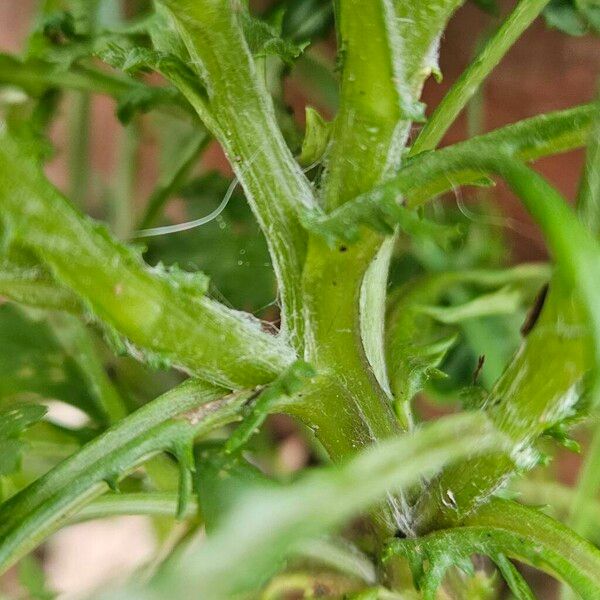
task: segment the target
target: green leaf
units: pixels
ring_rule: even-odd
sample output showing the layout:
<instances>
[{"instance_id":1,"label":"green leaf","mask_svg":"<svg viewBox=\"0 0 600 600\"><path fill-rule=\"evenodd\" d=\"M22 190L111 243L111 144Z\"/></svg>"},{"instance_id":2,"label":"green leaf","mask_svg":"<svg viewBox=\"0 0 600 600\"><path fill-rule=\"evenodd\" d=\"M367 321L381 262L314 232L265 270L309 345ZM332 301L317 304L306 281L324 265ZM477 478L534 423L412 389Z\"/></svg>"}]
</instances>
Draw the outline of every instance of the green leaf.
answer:
<instances>
[{"instance_id":1,"label":"green leaf","mask_svg":"<svg viewBox=\"0 0 600 600\"><path fill-rule=\"evenodd\" d=\"M487 12L495 16L498 16L500 11L498 6L496 0L472 0L478 7Z\"/></svg>"},{"instance_id":2,"label":"green leaf","mask_svg":"<svg viewBox=\"0 0 600 600\"><path fill-rule=\"evenodd\" d=\"M384 234L389 235L393 233L397 227L410 236L422 236L433 240L444 248L457 239L463 234L463 228L458 225L443 224L437 223L407 208L400 202L396 201L382 202L382 197L371 193L367 202L350 202L329 214L325 214L317 209L304 211L302 215L302 222L308 230L321 236L333 247L341 242L356 243L361 237L361 225L366 226L372 230Z\"/></svg>"},{"instance_id":3,"label":"green leaf","mask_svg":"<svg viewBox=\"0 0 600 600\"><path fill-rule=\"evenodd\" d=\"M198 98L206 99L206 90L192 69L180 58L172 53L136 46L124 45L113 41L109 41L99 46L94 53L102 60L115 68L131 74L148 71L157 71L163 75L169 80L190 91ZM180 98L180 93L174 88L145 86L139 85L120 97L117 109L117 115L123 123L128 123L137 111L145 112L157 106L170 103L177 104Z\"/></svg>"},{"instance_id":4,"label":"green leaf","mask_svg":"<svg viewBox=\"0 0 600 600\"><path fill-rule=\"evenodd\" d=\"M600 34L600 3L596 0L551 0L544 12L544 16L549 27L554 28L573 36L581 36L587 33Z\"/></svg>"},{"instance_id":5,"label":"green leaf","mask_svg":"<svg viewBox=\"0 0 600 600\"><path fill-rule=\"evenodd\" d=\"M64 71L70 68L76 61L90 55L91 41L77 29L74 17L69 11L50 11L43 16L29 38L27 52L27 59L39 58L50 61L57 71Z\"/></svg>"},{"instance_id":6,"label":"green leaf","mask_svg":"<svg viewBox=\"0 0 600 600\"><path fill-rule=\"evenodd\" d=\"M252 16L247 10L241 10L240 17L246 41L252 53L256 57L262 57L272 55L277 56L286 63L291 64L300 56L307 44L296 44L281 37L275 29L268 23Z\"/></svg>"},{"instance_id":7,"label":"green leaf","mask_svg":"<svg viewBox=\"0 0 600 600\"><path fill-rule=\"evenodd\" d=\"M501 573L509 588L517 600L536 600L536 597L524 578L513 563L502 553L498 553L495 557L494 561Z\"/></svg>"},{"instance_id":8,"label":"green leaf","mask_svg":"<svg viewBox=\"0 0 600 600\"><path fill-rule=\"evenodd\" d=\"M600 564L600 552L590 544L559 523L537 511L508 501L496 499L466 520L466 526L438 531L416 539L394 540L388 547L386 558L397 555L405 556L409 560L416 583L422 589L425 600L433 600L446 572L451 565L461 566L472 554L487 555L497 564L516 597L531 600L534 596L519 574L506 559L504 554L556 575L569 584L585 599L597 598L600 591L597 575Z\"/></svg>"},{"instance_id":9,"label":"green leaf","mask_svg":"<svg viewBox=\"0 0 600 600\"><path fill-rule=\"evenodd\" d=\"M273 411L276 404L283 399L289 398L298 392L307 382L311 378L316 377L316 371L306 362L298 360L282 373L277 379L258 395L249 412L245 416L243 423L235 430L225 445L225 453L230 454L240 450L265 421L269 413Z\"/></svg>"},{"instance_id":10,"label":"green leaf","mask_svg":"<svg viewBox=\"0 0 600 600\"><path fill-rule=\"evenodd\" d=\"M11 256L11 258L0 259L0 295L24 305L44 309L65 311L71 313L80 313L83 309L77 297L67 289L57 284L43 267L29 260L24 260Z\"/></svg>"},{"instance_id":11,"label":"green leaf","mask_svg":"<svg viewBox=\"0 0 600 600\"><path fill-rule=\"evenodd\" d=\"M428 380L443 377L449 363L443 363L444 358L459 339L457 327L441 326L435 322L435 318L448 325L454 325L474 311L504 310L505 290L507 286L520 290L519 299L530 296L524 291L535 289L549 277L549 270L543 265L526 264L510 269L469 269L444 272L412 278L389 296L386 335L386 354L391 383L396 400L396 409L405 413L407 403L422 389ZM468 385L472 383L473 364L470 363L467 374L468 381L460 380L460 384ZM464 297L472 299L461 305ZM448 306L439 306L448 301ZM501 291L489 292L497 288Z\"/></svg>"},{"instance_id":12,"label":"green leaf","mask_svg":"<svg viewBox=\"0 0 600 600\"><path fill-rule=\"evenodd\" d=\"M57 339L52 330L39 314L35 319L13 305L3 303L0 307L0 337L3 343L3 351L0 356L0 400L26 397L32 394L42 399L57 399L78 407L97 418L105 418L98 410L97 400L89 390L86 379L82 375L77 363L65 350Z\"/></svg>"},{"instance_id":13,"label":"green leaf","mask_svg":"<svg viewBox=\"0 0 600 600\"><path fill-rule=\"evenodd\" d=\"M134 109L146 110L155 107L164 111L171 104L189 111L191 110L186 100L173 88L162 86L151 87L133 78L78 64L63 72L57 72L52 63L44 59L30 59L24 61L6 54L0 54L0 85L15 85L34 98L42 98L56 88L106 94L114 97L125 114L121 116L125 119L130 117Z\"/></svg>"},{"instance_id":14,"label":"green leaf","mask_svg":"<svg viewBox=\"0 0 600 600\"><path fill-rule=\"evenodd\" d=\"M309 106L305 108L306 116L306 124L305 135L302 144L301 154L298 158L298 162L303 166L307 167L319 163L326 151L330 135L331 126L316 110Z\"/></svg>"},{"instance_id":15,"label":"green leaf","mask_svg":"<svg viewBox=\"0 0 600 600\"><path fill-rule=\"evenodd\" d=\"M24 431L42 419L46 412L46 408L37 404L27 403L5 403L0 409L0 477L11 474L19 468L22 451L27 444L20 439Z\"/></svg>"},{"instance_id":16,"label":"green leaf","mask_svg":"<svg viewBox=\"0 0 600 600\"><path fill-rule=\"evenodd\" d=\"M19 583L28 591L30 600L53 600L57 594L49 589L46 583L44 571L35 557L31 556L27 556L22 559L19 565Z\"/></svg>"},{"instance_id":17,"label":"green leaf","mask_svg":"<svg viewBox=\"0 0 600 600\"><path fill-rule=\"evenodd\" d=\"M240 501L240 497L252 490L261 489L265 490L278 485L275 481L270 479L257 468L238 455L234 456L228 456L223 453L224 448L221 444L211 446L198 445L195 452L196 468L194 480L199 502L199 508L208 534L214 533Z\"/></svg>"},{"instance_id":18,"label":"green leaf","mask_svg":"<svg viewBox=\"0 0 600 600\"><path fill-rule=\"evenodd\" d=\"M486 316L501 314L511 314L517 311L523 303L524 299L522 291L512 286L506 286L496 291L478 296L472 300L455 306L434 306L422 305L416 307L417 311L421 312L442 323L453 324L470 319Z\"/></svg>"},{"instance_id":19,"label":"green leaf","mask_svg":"<svg viewBox=\"0 0 600 600\"><path fill-rule=\"evenodd\" d=\"M329 0L287 0L284 4L281 28L282 37L293 40L295 42L302 42L325 36L330 29L333 23L333 3Z\"/></svg>"}]
</instances>

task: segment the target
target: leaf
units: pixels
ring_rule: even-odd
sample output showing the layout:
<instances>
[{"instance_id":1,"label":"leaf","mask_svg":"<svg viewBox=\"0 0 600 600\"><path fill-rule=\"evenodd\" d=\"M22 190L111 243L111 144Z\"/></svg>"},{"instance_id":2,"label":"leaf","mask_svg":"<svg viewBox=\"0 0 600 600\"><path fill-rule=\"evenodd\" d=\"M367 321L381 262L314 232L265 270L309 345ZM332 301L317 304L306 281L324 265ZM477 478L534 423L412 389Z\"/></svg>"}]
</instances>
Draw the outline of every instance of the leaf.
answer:
<instances>
[{"instance_id":1,"label":"leaf","mask_svg":"<svg viewBox=\"0 0 600 600\"><path fill-rule=\"evenodd\" d=\"M326 151L331 131L331 124L324 120L316 110L309 106L305 108L306 114L306 124L305 135L302 144L301 153L297 161L303 166L308 167L320 162Z\"/></svg>"},{"instance_id":2,"label":"leaf","mask_svg":"<svg viewBox=\"0 0 600 600\"><path fill-rule=\"evenodd\" d=\"M459 566L473 554L486 555L496 562L517 598L529 600L534 597L526 584L503 555L507 555L556 575L569 584L586 600L597 598L600 591L597 575L600 564L600 551L566 527L537 511L506 500L495 499L466 520L465 526L437 531L415 539L397 540L391 542L386 553L386 559L398 555L408 558L415 581L423 592L424 600L433 600L446 572L451 565Z\"/></svg>"},{"instance_id":3,"label":"leaf","mask_svg":"<svg viewBox=\"0 0 600 600\"><path fill-rule=\"evenodd\" d=\"M440 322L447 324L454 324L465 320L487 316L501 314L512 314L520 308L524 300L522 291L511 286L506 286L496 291L488 294L480 295L469 301L455 306L432 306L422 305L417 307L417 310L431 317Z\"/></svg>"},{"instance_id":4,"label":"leaf","mask_svg":"<svg viewBox=\"0 0 600 600\"><path fill-rule=\"evenodd\" d=\"M89 56L91 47L89 38L78 31L73 15L67 11L56 10L44 14L29 37L26 55L27 59L42 59L50 62L57 71L64 71L70 68L73 63L82 58Z\"/></svg>"},{"instance_id":5,"label":"leaf","mask_svg":"<svg viewBox=\"0 0 600 600\"><path fill-rule=\"evenodd\" d=\"M273 411L276 403L284 398L289 398L299 391L309 379L316 376L316 372L312 366L301 360L297 360L280 375L277 379L258 395L249 412L245 416L244 420L232 434L225 445L225 453L230 454L240 450L265 421L269 413Z\"/></svg>"},{"instance_id":6,"label":"leaf","mask_svg":"<svg viewBox=\"0 0 600 600\"><path fill-rule=\"evenodd\" d=\"M460 269L461 265L454 265L458 270L423 275L412 278L393 292L389 299L387 316L386 343L387 362L392 386L399 410L419 392L429 380L435 380L434 389L439 392L439 387L444 388L446 372L452 372L451 389L455 400L457 391L465 385L472 385L473 369L472 352L477 357L486 349L474 346L468 326L472 321L461 322L463 318L492 311L504 310L507 288L519 291L509 293L509 299L522 301L541 285L549 275L549 270L542 265L519 265L511 269ZM465 377L457 376L455 359L462 346L451 352L457 343L470 345ZM496 330L494 323L486 322L486 333L491 337ZM447 325L461 325L463 335L459 337L459 327L449 326L443 327L436 323L436 319ZM443 362L448 353L452 354Z\"/></svg>"},{"instance_id":7,"label":"leaf","mask_svg":"<svg viewBox=\"0 0 600 600\"><path fill-rule=\"evenodd\" d=\"M106 595L102 598L135 598L190 597L200 595L207 600L227 598L260 585L301 542L341 524L351 516L369 507L389 491L405 488L449 462L474 450L478 452L502 443L487 427L480 415L463 415L444 419L424 427L416 433L386 440L376 446L367 449L345 464L334 468L315 470L292 485L274 489L249 492L240 498L226 520L199 550L172 565L151 582L151 587L136 587Z\"/></svg>"},{"instance_id":8,"label":"leaf","mask_svg":"<svg viewBox=\"0 0 600 600\"><path fill-rule=\"evenodd\" d=\"M42 419L46 412L46 408L37 404L27 403L14 403L8 404L3 402L4 406L0 407L0 477L8 475L18 470L22 451L27 444L20 439L24 431Z\"/></svg>"},{"instance_id":9,"label":"leaf","mask_svg":"<svg viewBox=\"0 0 600 600\"><path fill-rule=\"evenodd\" d=\"M301 42L325 36L333 24L333 8L331 0L287 0L284 4L282 22L281 26L283 38L290 39L295 42Z\"/></svg>"},{"instance_id":10,"label":"leaf","mask_svg":"<svg viewBox=\"0 0 600 600\"><path fill-rule=\"evenodd\" d=\"M287 64L292 64L300 56L307 44L306 43L296 44L281 37L274 28L266 22L254 17L246 10L241 10L239 14L246 41L252 53L256 57L263 57L271 55L277 56Z\"/></svg>"},{"instance_id":11,"label":"leaf","mask_svg":"<svg viewBox=\"0 0 600 600\"><path fill-rule=\"evenodd\" d=\"M447 248L452 241L458 239L463 233L463 228L458 225L449 225L437 223L407 208L397 200L385 202L382 195L370 194L368 202L355 203L351 201L328 215L317 209L303 211L301 218L303 225L310 231L323 237L332 248L341 242L356 243L361 237L361 225L366 226L373 230L390 236L397 227L410 236L419 235L432 239L441 246Z\"/></svg>"},{"instance_id":12,"label":"leaf","mask_svg":"<svg viewBox=\"0 0 600 600\"><path fill-rule=\"evenodd\" d=\"M98 410L97 400L89 390L88 385L73 357L68 354L56 338L52 330L40 317L33 318L15 306L3 303L0 307L0 337L4 348L0 356L0 401L13 398L25 398L33 394L42 399L57 399L80 408L97 418L105 417Z\"/></svg>"},{"instance_id":13,"label":"leaf","mask_svg":"<svg viewBox=\"0 0 600 600\"><path fill-rule=\"evenodd\" d=\"M426 382L431 378L445 376L438 369L445 355L457 340L456 330L445 328L435 328L433 321L417 309L418 305L424 301L436 301L446 285L440 278L426 277L409 283L399 288L390 299L388 307L386 335L386 354L392 390L394 394L396 411L407 412L408 404L417 393L422 390Z\"/></svg>"},{"instance_id":14,"label":"leaf","mask_svg":"<svg viewBox=\"0 0 600 600\"><path fill-rule=\"evenodd\" d=\"M589 33L600 34L600 4L595 0L551 0L544 12L545 19L548 26L559 30L570 35L577 36L581 36Z\"/></svg>"},{"instance_id":15,"label":"leaf","mask_svg":"<svg viewBox=\"0 0 600 600\"><path fill-rule=\"evenodd\" d=\"M17 258L13 254L10 258L0 259L0 296L10 299L19 304L44 309L65 311L76 314L82 312L82 307L77 298L67 289L57 284L45 269L31 261Z\"/></svg>"},{"instance_id":16,"label":"leaf","mask_svg":"<svg viewBox=\"0 0 600 600\"><path fill-rule=\"evenodd\" d=\"M188 90L199 98L205 99L207 95L206 91L201 81L196 74L183 60L173 53L136 46L128 45L110 40L101 44L93 53L108 64L127 73L137 73L151 71L156 71L161 74L167 79L176 83L181 90ZM118 110L119 118L125 122L130 118L134 110L148 110L153 107L160 104L178 101L180 94L176 89L167 87L155 87L145 86L133 89L120 98Z\"/></svg>"},{"instance_id":17,"label":"leaf","mask_svg":"<svg viewBox=\"0 0 600 600\"><path fill-rule=\"evenodd\" d=\"M177 103L180 95L174 88L164 87L159 87L141 86L133 89L121 96L118 101L116 113L120 122L125 125L131 122L134 117L137 113L145 113L168 102L169 95L172 99L173 103Z\"/></svg>"},{"instance_id":18,"label":"leaf","mask_svg":"<svg viewBox=\"0 0 600 600\"><path fill-rule=\"evenodd\" d=\"M210 535L216 531L240 500L240 496L247 493L251 490L272 488L279 484L269 478L239 455L233 456L224 455L222 444L209 446L198 445L195 452L196 470L194 481L199 503L199 508L207 531Z\"/></svg>"}]
</instances>

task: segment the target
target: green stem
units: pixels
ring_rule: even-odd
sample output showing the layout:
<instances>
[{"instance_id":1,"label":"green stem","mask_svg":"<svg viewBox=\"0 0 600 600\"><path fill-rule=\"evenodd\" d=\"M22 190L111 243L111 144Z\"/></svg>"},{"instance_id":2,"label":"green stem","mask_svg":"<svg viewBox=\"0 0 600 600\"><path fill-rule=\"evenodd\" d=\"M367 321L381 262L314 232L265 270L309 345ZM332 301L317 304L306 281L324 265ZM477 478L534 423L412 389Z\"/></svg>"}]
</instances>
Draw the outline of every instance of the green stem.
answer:
<instances>
[{"instance_id":1,"label":"green stem","mask_svg":"<svg viewBox=\"0 0 600 600\"><path fill-rule=\"evenodd\" d=\"M176 517L178 505L178 492L164 492L157 492L106 493L90 502L84 506L70 517L69 522L74 523L123 515L136 515ZM198 515L199 508L196 498L190 498L184 514L178 517L183 518L190 518Z\"/></svg>"},{"instance_id":2,"label":"green stem","mask_svg":"<svg viewBox=\"0 0 600 600\"><path fill-rule=\"evenodd\" d=\"M456 188L461 185L475 184L487 179L489 172L480 162L470 163L468 157L476 157L480 153L484 155L490 154L499 149L519 160L528 161L568 151L584 145L587 141L600 108L600 104L596 102L571 109L533 117L451 146L413 158L394 177L362 194L328 214L319 214L316 218L321 230L331 228L338 224L346 229L367 220L375 208L389 206L395 209L402 197L407 207L416 208L435 196Z\"/></svg>"},{"instance_id":3,"label":"green stem","mask_svg":"<svg viewBox=\"0 0 600 600\"><path fill-rule=\"evenodd\" d=\"M410 118L424 79L429 73L424 63L434 50L444 24L459 3L451 0L431 0L427 17L410 2L393 3L387 0L365 3L354 0L341 0L335 8L343 62L340 108L335 120L327 163L324 187L325 204L329 209L342 205L355 195L371 188L399 164L400 151L410 127ZM337 401L342 411L350 396L358 412L364 412L364 432L353 444L359 445L392 434L398 427L391 412L381 333L385 312L384 300L392 242L382 249L383 236L371 234L358 246L329 248L317 236L311 235L304 276L308 338L307 356L324 372L345 383L346 393L338 391ZM404 33L415 41L413 53L402 53L396 41ZM320 407L316 405L310 418L319 419ZM335 415L335 399L330 404Z\"/></svg>"},{"instance_id":4,"label":"green stem","mask_svg":"<svg viewBox=\"0 0 600 600\"><path fill-rule=\"evenodd\" d=\"M446 95L426 124L412 146L410 154L414 155L424 151L434 149L442 139L444 135L479 87L529 25L534 21L544 8L549 0L521 0L517 6L494 35L488 41L472 63L462 74Z\"/></svg>"},{"instance_id":5,"label":"green stem","mask_svg":"<svg viewBox=\"0 0 600 600\"><path fill-rule=\"evenodd\" d=\"M593 430L591 440L588 448L586 457L579 475L576 491L572 501L568 522L572 529L582 536L589 539L596 532L597 522L585 509L588 504L596 499L600 488L600 426L596 424Z\"/></svg>"},{"instance_id":6,"label":"green stem","mask_svg":"<svg viewBox=\"0 0 600 600\"><path fill-rule=\"evenodd\" d=\"M490 527L500 535L514 539L514 546L507 552L512 556L558 576L567 583L585 600L594 600L600 597L600 584L598 578L600 571L600 551L591 544L560 523L538 511L506 500L495 499L466 520L465 527ZM523 538L531 549L523 553L525 546L522 542Z\"/></svg>"},{"instance_id":7,"label":"green stem","mask_svg":"<svg viewBox=\"0 0 600 600\"><path fill-rule=\"evenodd\" d=\"M0 509L0 569L4 570L37 545L85 502L105 490L108 481L112 486L131 469L153 455L168 450L185 463L187 449L196 438L238 418L239 412L248 397L247 393L224 396L225 391L197 381L189 381L140 409L117 424L3 504Z\"/></svg>"},{"instance_id":8,"label":"green stem","mask_svg":"<svg viewBox=\"0 0 600 600\"><path fill-rule=\"evenodd\" d=\"M600 425L596 424L593 428L591 441L587 450L586 457L580 471L568 522L577 533L588 539L593 535L596 522L584 509L592 501L596 499L600 488ZM581 219L587 228L597 240L600 234L600 122L597 117L590 137L586 157L586 162L577 197L577 208ZM564 588L561 595L562 600L572 599L573 595L571 591Z\"/></svg>"},{"instance_id":9,"label":"green stem","mask_svg":"<svg viewBox=\"0 0 600 600\"><path fill-rule=\"evenodd\" d=\"M359 245L330 247L317 235L310 235L303 281L307 338L306 357L328 381L326 402L316 394L308 394L298 410L306 421L316 427L317 435L335 460L387 437L408 426L408 422L399 423L394 415L385 366L382 331L384 321L388 268L394 243L375 233L368 233ZM340 0L336 5L336 20L343 67L339 110L334 122L322 188L323 203L327 209L334 209L380 182L399 166L402 148L418 107L417 100L424 80L430 72L423 64L434 50L446 21L459 4L458 0L428 0L427 16L412 2ZM406 506L403 500L390 497L390 507L381 511L380 534L390 534L399 526L406 530ZM397 41L405 34L413 38L414 51L405 53ZM346 433L338 426L349 421Z\"/></svg>"},{"instance_id":10,"label":"green stem","mask_svg":"<svg viewBox=\"0 0 600 600\"><path fill-rule=\"evenodd\" d=\"M200 114L209 113L205 123L223 147L235 172L243 187L249 202L266 237L278 281L282 307L282 330L301 354L304 341L304 321L302 301L301 278L306 252L306 235L297 218L297 212L300 207L311 207L314 203L312 188L290 152L277 125L273 104L244 37L238 12L233 3L224 3L219 0L164 0L164 4L171 10L193 61L210 90L208 106L198 106Z\"/></svg>"},{"instance_id":11,"label":"green stem","mask_svg":"<svg viewBox=\"0 0 600 600\"><path fill-rule=\"evenodd\" d=\"M457 465L448 469L419 501L417 528L422 531L458 522L476 506L482 502L518 468L531 467L530 446L539 435L571 414L580 394L577 390L583 376L590 369L587 334L594 340L600 339L600 316L597 309L597 289L594 282L600 277L597 245L559 194L542 178L517 161L502 156L501 149L497 148L487 154L481 151L468 157L469 165L478 164L482 171L499 173L522 200L540 226L559 265L559 277L553 282L553 293L546 303L540 322L492 391L485 407L495 424L515 441L515 453L511 456L483 456L473 466ZM574 287L587 315L589 330L582 329L580 310L568 291ZM562 336L557 336L556 322L580 328L578 334L564 332ZM544 368L531 369L537 355L544 357ZM450 177L454 166L459 170L463 166L459 160L455 165L445 164L444 169ZM595 363L600 365L599 346L594 344ZM457 502L447 502L448 489ZM570 358L569 364L564 363L565 351ZM549 330L554 341L548 339Z\"/></svg>"},{"instance_id":12,"label":"green stem","mask_svg":"<svg viewBox=\"0 0 600 600\"><path fill-rule=\"evenodd\" d=\"M150 269L130 250L109 237L105 231L80 215L45 178L40 169L9 134L4 133L0 146L0 174L2 215L12 242L33 252L49 267L56 280L72 289L97 316L135 344L211 381L233 388L250 387L270 381L293 360L293 352L281 340L262 331L259 324L249 316L226 308L203 295L190 283L186 284Z\"/></svg>"},{"instance_id":13,"label":"green stem","mask_svg":"<svg viewBox=\"0 0 600 600\"><path fill-rule=\"evenodd\" d=\"M577 207L583 221L587 227L596 237L600 237L600 108L596 113L593 125L589 133L588 146L586 154L586 161L578 192L577 201Z\"/></svg>"}]
</instances>

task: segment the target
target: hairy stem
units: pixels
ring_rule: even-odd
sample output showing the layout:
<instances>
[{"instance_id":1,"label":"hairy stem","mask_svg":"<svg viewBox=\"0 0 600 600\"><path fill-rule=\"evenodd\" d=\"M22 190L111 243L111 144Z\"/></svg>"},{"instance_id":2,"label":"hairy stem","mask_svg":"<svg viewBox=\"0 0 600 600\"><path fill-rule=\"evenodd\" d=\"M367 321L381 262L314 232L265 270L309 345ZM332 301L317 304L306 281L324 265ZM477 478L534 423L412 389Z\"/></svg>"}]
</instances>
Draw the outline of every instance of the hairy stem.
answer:
<instances>
[{"instance_id":1,"label":"hairy stem","mask_svg":"<svg viewBox=\"0 0 600 600\"><path fill-rule=\"evenodd\" d=\"M302 315L301 277L306 251L306 237L297 217L298 207L311 207L314 201L310 185L292 156L277 125L272 101L243 35L239 12L245 9L230 1L204 0L193 2L189 0L164 0L164 4L170 9L200 76L205 80L209 91L208 108L212 119L206 124L223 147L235 172L245 191L248 200L266 237L279 285L284 332L298 352L302 350L304 321Z\"/></svg>"},{"instance_id":2,"label":"hairy stem","mask_svg":"<svg viewBox=\"0 0 600 600\"><path fill-rule=\"evenodd\" d=\"M153 455L166 450L174 454L184 463L195 438L236 419L248 395L243 393L224 396L225 391L197 381L189 381L145 406L118 423L3 504L0 509L0 570L4 570L29 551L73 514L81 505L106 489L106 481L113 485L131 469Z\"/></svg>"},{"instance_id":3,"label":"hairy stem","mask_svg":"<svg viewBox=\"0 0 600 600\"><path fill-rule=\"evenodd\" d=\"M33 252L51 271L57 281L72 289L95 315L140 348L157 354L185 369L216 383L234 388L252 386L270 381L293 360L292 350L280 340L262 331L259 324L248 315L228 309L204 296L192 283L187 285L150 269L131 251L110 238L106 232L81 216L45 178L40 169L12 137L4 131L0 151L0 174L2 215L10 241Z\"/></svg>"}]
</instances>

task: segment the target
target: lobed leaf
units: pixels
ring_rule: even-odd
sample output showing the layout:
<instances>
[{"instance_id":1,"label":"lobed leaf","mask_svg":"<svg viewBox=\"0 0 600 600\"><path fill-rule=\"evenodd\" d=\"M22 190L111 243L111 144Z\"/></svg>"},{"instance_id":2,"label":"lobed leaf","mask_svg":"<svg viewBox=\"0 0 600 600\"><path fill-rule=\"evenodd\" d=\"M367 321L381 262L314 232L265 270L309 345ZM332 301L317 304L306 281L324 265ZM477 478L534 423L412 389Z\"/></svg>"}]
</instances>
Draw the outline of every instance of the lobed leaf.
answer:
<instances>
[{"instance_id":1,"label":"lobed leaf","mask_svg":"<svg viewBox=\"0 0 600 600\"><path fill-rule=\"evenodd\" d=\"M556 575L569 584L585 599L595 599L600 593L600 585L597 578L600 566L600 552L566 527L537 511L508 501L495 499L466 520L464 526L451 529L440 530L419 538L391 542L386 553L386 558L397 555L408 557L415 581L422 591L425 600L433 600L446 572L453 565L469 569L469 557L474 554L489 556L498 566L517 598L530 599L534 597L524 580L506 559L506 555Z\"/></svg>"}]
</instances>

